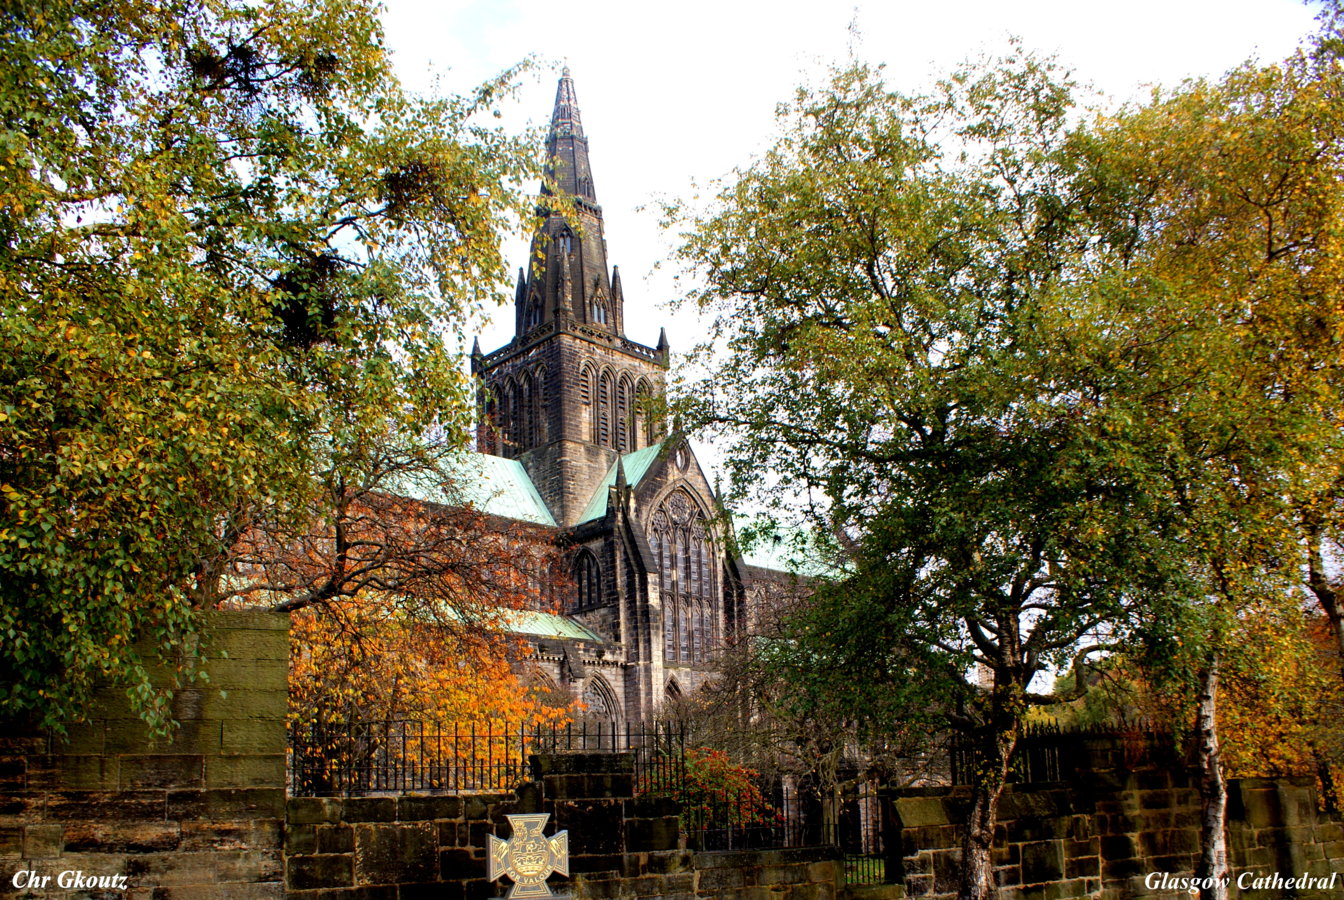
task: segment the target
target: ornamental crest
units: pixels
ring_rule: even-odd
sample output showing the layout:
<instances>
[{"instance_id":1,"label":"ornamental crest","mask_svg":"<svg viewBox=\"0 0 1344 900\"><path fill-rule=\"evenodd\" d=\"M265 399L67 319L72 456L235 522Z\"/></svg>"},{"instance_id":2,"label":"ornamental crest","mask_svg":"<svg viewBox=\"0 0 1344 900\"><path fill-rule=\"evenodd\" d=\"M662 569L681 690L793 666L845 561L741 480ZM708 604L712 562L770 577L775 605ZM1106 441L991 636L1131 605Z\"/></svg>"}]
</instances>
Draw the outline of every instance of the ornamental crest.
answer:
<instances>
[{"instance_id":1,"label":"ornamental crest","mask_svg":"<svg viewBox=\"0 0 1344 900\"><path fill-rule=\"evenodd\" d=\"M542 832L550 814L508 815L514 834L508 841L489 835L489 879L493 881L506 874L515 882L507 896L509 900L523 900L527 898L549 898L554 896L546 884L546 879L553 871L568 876L568 831L561 831L547 839Z\"/></svg>"}]
</instances>

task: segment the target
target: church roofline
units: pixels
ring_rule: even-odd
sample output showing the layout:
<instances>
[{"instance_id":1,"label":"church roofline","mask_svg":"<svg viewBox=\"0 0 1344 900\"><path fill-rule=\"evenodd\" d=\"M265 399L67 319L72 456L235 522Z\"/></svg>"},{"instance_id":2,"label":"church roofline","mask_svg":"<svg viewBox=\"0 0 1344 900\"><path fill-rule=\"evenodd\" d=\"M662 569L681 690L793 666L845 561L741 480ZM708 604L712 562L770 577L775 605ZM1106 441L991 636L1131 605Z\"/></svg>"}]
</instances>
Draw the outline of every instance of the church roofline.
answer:
<instances>
[{"instance_id":1,"label":"church roofline","mask_svg":"<svg viewBox=\"0 0 1344 900\"><path fill-rule=\"evenodd\" d=\"M486 514L543 526L558 527L557 523L520 461L481 453L464 453L449 465L449 479L407 476L395 486L394 493L410 499L450 506L470 505Z\"/></svg>"},{"instance_id":2,"label":"church roofline","mask_svg":"<svg viewBox=\"0 0 1344 900\"><path fill-rule=\"evenodd\" d=\"M616 484L619 470L623 470L629 485L634 486L638 485L662 452L664 443L660 442L622 456L611 466L603 480L598 486L584 511L575 524L579 525L601 518L606 515L608 508L608 499L610 488Z\"/></svg>"}]
</instances>

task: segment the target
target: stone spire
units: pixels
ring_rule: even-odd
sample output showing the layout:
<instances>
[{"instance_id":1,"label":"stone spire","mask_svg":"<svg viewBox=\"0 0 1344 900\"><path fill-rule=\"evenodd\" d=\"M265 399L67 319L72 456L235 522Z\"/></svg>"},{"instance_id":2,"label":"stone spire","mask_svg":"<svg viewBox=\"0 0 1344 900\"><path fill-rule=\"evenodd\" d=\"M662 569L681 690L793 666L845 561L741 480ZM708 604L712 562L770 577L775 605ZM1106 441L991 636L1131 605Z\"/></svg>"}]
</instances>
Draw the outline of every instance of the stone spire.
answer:
<instances>
[{"instance_id":1,"label":"stone spire","mask_svg":"<svg viewBox=\"0 0 1344 900\"><path fill-rule=\"evenodd\" d=\"M588 153L588 144L583 131L573 80L567 66L563 71L558 85L547 143L547 176L560 194L579 197L592 203L596 202ZM550 194L551 188L545 187L542 192Z\"/></svg>"},{"instance_id":2,"label":"stone spire","mask_svg":"<svg viewBox=\"0 0 1344 900\"><path fill-rule=\"evenodd\" d=\"M622 297L614 290L607 260L601 207L597 205L589 157L588 142L583 129L573 80L567 67L559 80L547 143L546 179L542 189L542 195L567 197L572 203L568 221L559 213L547 213L534 236L526 279L517 292L517 338L522 339L539 326L556 319L568 319L599 330L622 335Z\"/></svg>"}]
</instances>

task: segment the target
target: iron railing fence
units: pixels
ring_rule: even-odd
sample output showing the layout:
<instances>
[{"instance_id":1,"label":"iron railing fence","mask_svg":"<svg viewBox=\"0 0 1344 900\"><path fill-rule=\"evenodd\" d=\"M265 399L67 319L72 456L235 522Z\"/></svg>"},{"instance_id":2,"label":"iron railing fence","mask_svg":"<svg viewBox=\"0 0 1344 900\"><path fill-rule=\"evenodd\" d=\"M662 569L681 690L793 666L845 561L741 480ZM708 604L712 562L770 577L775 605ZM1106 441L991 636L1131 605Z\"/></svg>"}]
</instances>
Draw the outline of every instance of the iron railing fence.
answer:
<instances>
[{"instance_id":1,"label":"iron railing fence","mask_svg":"<svg viewBox=\"0 0 1344 900\"><path fill-rule=\"evenodd\" d=\"M846 853L844 857L845 883L853 885L880 884L888 883L886 879L886 865L884 856L880 854L854 854Z\"/></svg>"},{"instance_id":2,"label":"iron railing fence","mask_svg":"<svg viewBox=\"0 0 1344 900\"><path fill-rule=\"evenodd\" d=\"M836 845L839 837L836 825L805 817L795 806L773 803L769 792L753 787L734 790L710 790L687 786L677 799L681 802L681 825L691 849L702 851L772 849Z\"/></svg>"},{"instance_id":3,"label":"iron railing fence","mask_svg":"<svg viewBox=\"0 0 1344 900\"><path fill-rule=\"evenodd\" d=\"M1170 733L1161 725L1148 720L1136 720L1075 726L1047 722L1027 725L1019 739L1009 768L1008 779L1010 783L1029 784L1067 780L1077 769L1090 767L1085 758L1088 743L1103 739L1115 742L1131 763L1163 747L1171 747ZM957 736L949 743L949 755L951 784L958 785L973 783L976 768L983 756L981 749L965 736Z\"/></svg>"},{"instance_id":4,"label":"iron railing fence","mask_svg":"<svg viewBox=\"0 0 1344 900\"><path fill-rule=\"evenodd\" d=\"M531 777L530 756L543 753L592 752L633 752L635 765L635 788L638 793L653 785L678 785L684 780L685 732L666 724L634 725L619 728L609 723L581 723L564 726L483 726L404 720L385 720L344 723L304 723L290 727L288 789L295 796L349 796L403 792L448 794L509 791Z\"/></svg>"},{"instance_id":5,"label":"iron railing fence","mask_svg":"<svg viewBox=\"0 0 1344 900\"><path fill-rule=\"evenodd\" d=\"M681 807L680 823L689 847L700 850L770 849L841 844L838 827L783 801L778 785L760 782L728 789L708 789L688 775L686 735L680 727L663 723L614 727L608 723L580 723L567 726L486 727L403 720L344 723L308 723L290 728L288 787L293 796L355 796L400 793L450 794L509 791L533 777L530 757L540 754L583 752L628 752L634 755L634 789L637 794L672 798Z\"/></svg>"}]
</instances>

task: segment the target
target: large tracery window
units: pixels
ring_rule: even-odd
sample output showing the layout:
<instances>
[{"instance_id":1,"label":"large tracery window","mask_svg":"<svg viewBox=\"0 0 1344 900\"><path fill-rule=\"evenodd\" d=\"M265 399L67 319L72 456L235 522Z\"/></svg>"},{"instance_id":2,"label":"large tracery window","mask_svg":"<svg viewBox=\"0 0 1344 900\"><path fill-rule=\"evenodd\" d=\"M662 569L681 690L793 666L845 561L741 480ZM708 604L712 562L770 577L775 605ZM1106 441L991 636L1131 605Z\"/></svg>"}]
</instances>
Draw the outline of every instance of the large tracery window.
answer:
<instances>
[{"instance_id":1,"label":"large tracery window","mask_svg":"<svg viewBox=\"0 0 1344 900\"><path fill-rule=\"evenodd\" d=\"M580 700L584 707L582 717L586 738L596 737L596 748L610 747L615 750L615 732L620 720L617 698L611 688L600 675L593 675L583 689ZM596 735L590 734L596 725ZM611 745L605 744L610 739Z\"/></svg>"},{"instance_id":2,"label":"large tracery window","mask_svg":"<svg viewBox=\"0 0 1344 900\"><path fill-rule=\"evenodd\" d=\"M693 664L705 662L717 643L717 587L710 562L713 557L713 548L705 517L688 493L679 489L668 496L651 519L652 548L659 568L660 592L662 599L665 660L670 663Z\"/></svg>"}]
</instances>

